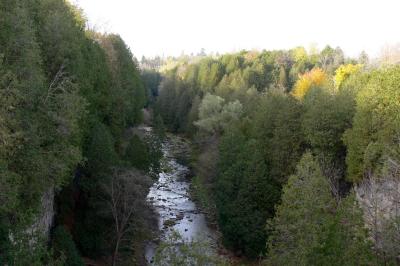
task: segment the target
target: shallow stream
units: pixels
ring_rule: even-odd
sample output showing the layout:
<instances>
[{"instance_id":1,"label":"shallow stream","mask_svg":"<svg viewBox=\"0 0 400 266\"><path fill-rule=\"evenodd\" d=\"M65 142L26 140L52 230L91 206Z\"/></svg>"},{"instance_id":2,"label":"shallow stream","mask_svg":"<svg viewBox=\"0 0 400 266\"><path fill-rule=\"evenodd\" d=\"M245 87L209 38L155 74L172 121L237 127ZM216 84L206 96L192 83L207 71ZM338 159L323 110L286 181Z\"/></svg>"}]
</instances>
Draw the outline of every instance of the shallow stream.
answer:
<instances>
[{"instance_id":1,"label":"shallow stream","mask_svg":"<svg viewBox=\"0 0 400 266\"><path fill-rule=\"evenodd\" d=\"M159 175L158 181L153 184L147 197L148 200L152 205L158 215L158 224L160 231L160 235L158 241L154 241L147 244L146 249L146 259L150 266L153 262L155 253L158 245L157 242L165 240L174 232L178 232L185 241L195 241L199 240L209 242L210 246L214 246L216 242L213 232L207 225L204 214L198 209L194 201L192 201L189 193L190 187L190 182L188 178L190 171L188 167L182 163L188 158L190 151L189 143L184 139L174 135L169 135L162 146L163 152L162 171Z\"/></svg>"}]
</instances>

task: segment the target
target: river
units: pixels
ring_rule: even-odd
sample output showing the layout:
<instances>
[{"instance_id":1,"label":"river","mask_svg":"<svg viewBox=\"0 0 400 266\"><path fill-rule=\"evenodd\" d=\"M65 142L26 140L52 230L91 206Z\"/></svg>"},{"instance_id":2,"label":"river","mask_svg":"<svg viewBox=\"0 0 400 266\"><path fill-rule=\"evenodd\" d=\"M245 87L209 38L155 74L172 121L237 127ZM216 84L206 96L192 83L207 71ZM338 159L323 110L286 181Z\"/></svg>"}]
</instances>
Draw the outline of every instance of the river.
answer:
<instances>
[{"instance_id":1,"label":"river","mask_svg":"<svg viewBox=\"0 0 400 266\"><path fill-rule=\"evenodd\" d=\"M187 140L175 135L168 135L162 147L163 153L162 166L162 170L157 181L153 184L147 197L148 200L158 215L158 223L160 235L158 239L147 244L146 249L146 260L150 265L153 264L154 257L159 241L165 240L174 232L178 232L185 241L198 241L196 240L207 241L212 248L216 246L216 238L214 233L207 225L205 217L200 211L190 196L190 181L188 178L190 171L188 167L180 160L190 155L190 146Z\"/></svg>"}]
</instances>

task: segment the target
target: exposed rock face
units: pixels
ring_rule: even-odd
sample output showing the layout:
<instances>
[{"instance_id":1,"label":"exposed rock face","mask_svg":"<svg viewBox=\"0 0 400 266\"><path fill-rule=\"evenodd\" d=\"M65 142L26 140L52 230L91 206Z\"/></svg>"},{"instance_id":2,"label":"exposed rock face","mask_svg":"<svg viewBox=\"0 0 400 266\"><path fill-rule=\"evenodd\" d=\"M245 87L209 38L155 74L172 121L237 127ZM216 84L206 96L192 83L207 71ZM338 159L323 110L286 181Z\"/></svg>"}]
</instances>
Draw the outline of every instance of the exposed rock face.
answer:
<instances>
[{"instance_id":1,"label":"exposed rock face","mask_svg":"<svg viewBox=\"0 0 400 266\"><path fill-rule=\"evenodd\" d=\"M54 189L53 187L44 193L41 199L41 205L39 213L35 223L34 223L30 229L32 233L39 233L39 232L43 233L46 237L50 237L50 231L53 225L54 218L55 214L54 205Z\"/></svg>"},{"instance_id":2,"label":"exposed rock face","mask_svg":"<svg viewBox=\"0 0 400 266\"><path fill-rule=\"evenodd\" d=\"M55 214L54 205L54 197L55 193L53 187L52 187L44 193L41 199L41 203L39 209L39 211L37 215L34 223L24 231L23 231L21 235L16 236L10 231L9 237L11 242L15 245L19 243L24 245L23 241L28 241L30 247L34 247L39 239L45 239L50 240L50 231L53 225L54 218Z\"/></svg>"},{"instance_id":3,"label":"exposed rock face","mask_svg":"<svg viewBox=\"0 0 400 266\"><path fill-rule=\"evenodd\" d=\"M375 243L376 248L381 248L385 249L387 237L385 230L388 224L400 216L400 180L396 178L384 179L380 179L370 178L355 187L356 196L360 205L363 210L366 223L371 232L371 236Z\"/></svg>"}]
</instances>

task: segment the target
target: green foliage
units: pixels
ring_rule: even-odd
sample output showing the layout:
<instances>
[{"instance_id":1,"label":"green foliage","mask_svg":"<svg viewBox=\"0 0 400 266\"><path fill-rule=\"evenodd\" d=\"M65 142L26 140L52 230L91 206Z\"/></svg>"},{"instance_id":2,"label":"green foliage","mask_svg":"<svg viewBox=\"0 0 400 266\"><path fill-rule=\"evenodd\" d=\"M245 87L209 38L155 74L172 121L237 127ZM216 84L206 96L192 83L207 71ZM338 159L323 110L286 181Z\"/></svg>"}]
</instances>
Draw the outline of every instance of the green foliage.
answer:
<instances>
[{"instance_id":1,"label":"green foliage","mask_svg":"<svg viewBox=\"0 0 400 266\"><path fill-rule=\"evenodd\" d=\"M212 94L207 94L203 99L199 107L199 120L195 123L198 127L202 128L206 131L213 133L219 132L220 120L220 115L222 112L224 101L224 99L218 96L210 95Z\"/></svg>"},{"instance_id":2,"label":"green foliage","mask_svg":"<svg viewBox=\"0 0 400 266\"><path fill-rule=\"evenodd\" d=\"M382 252L384 253L384 257L386 262L390 262L389 265L393 264L394 266L396 263L397 257L400 251L400 218L399 216L395 216L392 218L390 218L383 222L383 234L381 238L382 238Z\"/></svg>"},{"instance_id":3,"label":"green foliage","mask_svg":"<svg viewBox=\"0 0 400 266\"><path fill-rule=\"evenodd\" d=\"M272 231L269 240L269 257L272 265L292 265L296 264L307 265L308 257L312 252L314 248L318 247L318 236L324 230L323 226L328 223L330 217L329 211L334 208L334 202L330 194L329 185L327 181L323 176L317 162L313 158L310 154L305 154L301 160L297 168L296 174L290 177L287 185L283 188L282 202L277 208L275 217L272 221Z\"/></svg>"},{"instance_id":4,"label":"green foliage","mask_svg":"<svg viewBox=\"0 0 400 266\"><path fill-rule=\"evenodd\" d=\"M103 124L99 124L94 127L93 130L91 141L87 150L87 168L90 174L94 176L98 175L103 176L110 172L110 167L116 164L117 156L114 146L114 140L108 128Z\"/></svg>"},{"instance_id":5,"label":"green foliage","mask_svg":"<svg viewBox=\"0 0 400 266\"><path fill-rule=\"evenodd\" d=\"M141 170L148 171L150 166L149 155L148 147L147 147L146 143L141 140L138 135L134 135L130 140L126 150L125 157L126 160L134 167Z\"/></svg>"},{"instance_id":6,"label":"green foliage","mask_svg":"<svg viewBox=\"0 0 400 266\"><path fill-rule=\"evenodd\" d=\"M362 226L363 220L353 196L347 196L351 185L345 181L345 174L347 170L347 181L359 182L363 176L374 174L384 177L384 162L399 159L398 124L399 119L398 68L375 70L369 73L357 63L365 63L365 57L359 62L345 58L341 49L327 46L320 52L313 48L308 53L302 46L288 51L247 51L215 57L177 59L160 84L160 92L156 106L167 127L174 132L183 132L195 138L199 150L205 150L206 143L219 144L219 152L203 151L196 164L203 165L202 169L196 169L195 189L204 205L216 207L218 222L226 247L252 258L265 255L264 243L270 232L276 238L282 232L264 231L264 221L273 217L275 213L274 207L280 200L281 190L295 170L301 156L307 148L315 157L308 167L302 160L298 174L305 177L301 188L292 189L286 194L293 194L282 209L290 208L289 204L298 204L299 212L293 221L282 220L283 226L289 226L297 238L288 244L283 242L282 250L277 250L275 261L289 247L297 245L298 249L284 258L285 263L271 263L276 266L297 263L304 265L330 265L329 261L337 261L345 265L357 265L355 258L360 258L360 264L372 264L371 249ZM208 156L219 163L217 167L207 161L203 157ZM306 177L307 170L313 178L309 183ZM308 220L300 219L305 212ZM323 199L314 205L313 199ZM321 190L316 190L315 186L321 186Z\"/></svg>"},{"instance_id":7,"label":"green foliage","mask_svg":"<svg viewBox=\"0 0 400 266\"><path fill-rule=\"evenodd\" d=\"M122 116L126 123L130 125L141 122L141 111L146 102L145 97L145 90L140 78L136 63L131 60L133 56L129 49L120 37L116 35L110 35L101 40L102 45L106 52L111 72L113 76L114 86L113 95L115 104L118 104L120 109L114 111L121 111L111 116L115 119L118 116Z\"/></svg>"},{"instance_id":8,"label":"green foliage","mask_svg":"<svg viewBox=\"0 0 400 266\"><path fill-rule=\"evenodd\" d=\"M360 64L356 65L350 64L346 64L348 65L341 65L337 70L336 68L334 79L336 88L340 88L341 84L352 75L360 71L363 66Z\"/></svg>"},{"instance_id":9,"label":"green foliage","mask_svg":"<svg viewBox=\"0 0 400 266\"><path fill-rule=\"evenodd\" d=\"M159 138L161 142L165 139L166 135L166 131L164 123L161 115L158 114L155 118L153 124L153 131L155 135Z\"/></svg>"},{"instance_id":10,"label":"green foliage","mask_svg":"<svg viewBox=\"0 0 400 266\"><path fill-rule=\"evenodd\" d=\"M64 0L34 0L30 1L18 0L0 1L0 137L0 223L5 229L4 238L0 243L1 257L18 257L27 261L19 263L15 262L10 265L46 265L47 256L46 245L34 241L33 236L24 236L24 247L17 256L10 242L9 236L14 235L16 240L18 234L30 228L39 214L40 199L45 191L54 188L58 191L72 182L74 174L84 172L85 176L79 183L82 194L80 199L84 200L90 198L89 202L77 204L84 209L91 203L89 215L97 212L93 198L98 179L105 176L110 167L118 163L118 153L115 149L121 141L121 132L129 125L140 122L141 110L146 102L145 90L140 78L140 74L129 50L118 36L104 36L93 32L85 31L85 18L79 10ZM101 45L103 40L107 40L116 56L111 63L108 47ZM88 231L81 232L80 237L84 238ZM88 165L83 166L85 157Z\"/></svg>"},{"instance_id":11,"label":"green foliage","mask_svg":"<svg viewBox=\"0 0 400 266\"><path fill-rule=\"evenodd\" d=\"M349 196L337 206L331 194L327 178L323 176L320 168L317 162L310 153L306 153L299 162L296 173L289 178L288 183L283 189L282 202L277 208L276 215L270 222L268 227L271 233L268 243L268 253L267 264L274 265L338 265L374 265L372 259L372 251L368 241L360 209L357 205L353 196Z\"/></svg>"},{"instance_id":12,"label":"green foliage","mask_svg":"<svg viewBox=\"0 0 400 266\"><path fill-rule=\"evenodd\" d=\"M288 177L295 172L296 165L306 148L310 148L323 164L323 171L334 181L340 181L335 196L345 192L344 180L346 148L342 140L343 133L351 127L356 104L354 95L366 76L358 74L346 75L339 88L333 89L332 75L337 68L344 63L344 56L340 48L333 49L327 46L321 53L314 51L307 53L304 48L299 47L289 51L245 51L235 54L229 54L218 57L176 62L176 67L165 73L157 103L157 109L169 129L180 132L182 131L198 138L199 146L215 139L214 143L219 143L218 175L214 174L215 170L207 168L199 171L209 173L195 179L198 192L202 195L215 195L219 228L222 230L224 243L230 248L253 258L265 253L265 243L268 236L264 229L265 219L273 217L275 204L279 201L282 185L286 184ZM296 100L292 95L298 96L302 101ZM204 191L206 182L208 191Z\"/></svg>"},{"instance_id":13,"label":"green foliage","mask_svg":"<svg viewBox=\"0 0 400 266\"><path fill-rule=\"evenodd\" d=\"M400 158L399 142L398 137L400 133L400 91L399 87L400 81L400 67L393 67L388 69L376 70L371 74L369 80L360 90L356 98L356 111L353 122L353 127L345 132L344 138L348 151L348 155L346 158L348 169L348 179L354 182L359 182L365 176L369 174L379 173L382 168L384 159L387 157L396 159Z\"/></svg>"},{"instance_id":14,"label":"green foliage","mask_svg":"<svg viewBox=\"0 0 400 266\"><path fill-rule=\"evenodd\" d=\"M101 203L104 197L104 193L101 187L103 183L107 181L112 171L112 167L119 165L119 157L115 150L115 142L109 128L105 125L101 123L97 123L93 128L90 134L91 138L86 149L86 153L87 161L79 182L80 196L80 200L78 203L78 209L75 210L76 223L73 229L73 233L76 237L77 245L82 254L94 258L106 255L110 252L108 229L112 223L111 217L104 215L103 207Z\"/></svg>"},{"instance_id":15,"label":"green foliage","mask_svg":"<svg viewBox=\"0 0 400 266\"><path fill-rule=\"evenodd\" d=\"M162 142L165 137L165 133L163 127L162 120L153 126L153 134L141 138L136 134L131 137L125 151L124 157L125 161L127 161L129 165L141 170L149 174L153 177L157 177L159 172L161 171L160 161L163 155L162 152Z\"/></svg>"},{"instance_id":16,"label":"green foliage","mask_svg":"<svg viewBox=\"0 0 400 266\"><path fill-rule=\"evenodd\" d=\"M191 185L193 188L193 196L195 197L196 201L201 207L204 210L208 213L215 213L215 208L213 200L213 194L212 196L209 190L204 183L205 183L205 180L202 180L202 177L198 176L199 175L193 177L192 176Z\"/></svg>"},{"instance_id":17,"label":"green foliage","mask_svg":"<svg viewBox=\"0 0 400 266\"><path fill-rule=\"evenodd\" d=\"M289 91L292 84L296 82L298 75L313 67L315 63L310 56L305 53L301 56L287 51L264 51L260 53L251 51L245 51L235 54L227 54L217 58L206 57L190 62L186 59L175 63L176 67L168 71L165 75L163 80L160 84L160 90L156 105L167 126L174 131L182 131L195 133L192 123L197 120L196 113L200 100L209 93L221 97L229 102L239 101L243 104L247 102L251 103L253 99L250 91L264 92L273 87L279 87ZM194 118L188 117L189 112Z\"/></svg>"},{"instance_id":18,"label":"green foliage","mask_svg":"<svg viewBox=\"0 0 400 266\"><path fill-rule=\"evenodd\" d=\"M149 101L148 104L152 104L155 102L156 98L158 95L158 87L161 81L161 75L159 72L152 70L148 70L144 69L146 70L142 70L141 77L143 81L144 85L146 89L146 93L148 101Z\"/></svg>"},{"instance_id":19,"label":"green foliage","mask_svg":"<svg viewBox=\"0 0 400 266\"><path fill-rule=\"evenodd\" d=\"M106 54L108 66L112 77L112 89L109 94L109 100L112 108L105 118L105 122L109 126L114 137L116 137L117 141L121 138L123 129L127 127L141 122L142 118L142 109L146 103L146 94L144 86L140 79L140 75L137 66L136 62L132 61L133 56L129 49L123 41L118 35L108 35L104 36L98 36L99 41Z\"/></svg>"},{"instance_id":20,"label":"green foliage","mask_svg":"<svg viewBox=\"0 0 400 266\"><path fill-rule=\"evenodd\" d=\"M346 154L346 150L342 138L343 134L351 125L355 110L355 100L353 94L345 90L334 93L327 88L314 88L308 93L304 99L304 112L302 118L302 128L306 140L313 152L326 161L328 161L343 169L345 168L344 162Z\"/></svg>"},{"instance_id":21,"label":"green foliage","mask_svg":"<svg viewBox=\"0 0 400 266\"><path fill-rule=\"evenodd\" d=\"M224 129L231 123L238 121L242 113L242 106L239 101L231 102L224 105L224 99L218 96L207 94L203 99L199 107L199 120L194 123L201 129L211 134L221 134Z\"/></svg>"},{"instance_id":22,"label":"green foliage","mask_svg":"<svg viewBox=\"0 0 400 266\"><path fill-rule=\"evenodd\" d=\"M303 136L301 128L301 123L300 119L302 114L302 106L293 98L281 92L273 91L266 95L255 112L255 116L252 126L252 133L259 142L260 151L263 157L266 162L269 173L275 180L282 184L286 182L288 176L294 172L295 166L301 155L303 150Z\"/></svg>"},{"instance_id":23,"label":"green foliage","mask_svg":"<svg viewBox=\"0 0 400 266\"><path fill-rule=\"evenodd\" d=\"M83 266L84 262L80 256L71 235L69 233L63 226L58 226L55 230L53 234L53 245L56 258L57 257L65 257L65 266Z\"/></svg>"},{"instance_id":24,"label":"green foliage","mask_svg":"<svg viewBox=\"0 0 400 266\"><path fill-rule=\"evenodd\" d=\"M204 91L212 92L215 87L218 83L222 77L223 73L223 69L221 63L217 61L215 61L209 58L206 58L199 63L199 67L198 78L199 87Z\"/></svg>"},{"instance_id":25,"label":"green foliage","mask_svg":"<svg viewBox=\"0 0 400 266\"><path fill-rule=\"evenodd\" d=\"M39 118L38 111L32 112L28 118L23 116L30 113L35 102L40 94L43 80L43 74L40 68L40 61L38 44L35 38L35 31L29 27L32 22L27 6L18 2L12 1L5 1L0 4L1 6L2 27L4 30L0 31L0 47L2 47L2 54L0 64L0 70L1 86L0 90L1 96L1 136L2 140L0 148L1 164L1 182L4 186L4 190L1 205L9 203L10 207L9 212L16 211L22 191L29 187L34 190L30 195L27 195L27 203L37 198L37 194L40 193L41 184L34 188L32 182L29 182L29 178L25 177L27 164L18 165L18 160L24 161L27 155L22 152L23 147L29 143L31 147L38 148L39 138L34 136L34 125L37 125ZM23 44L18 41L21 37L27 41ZM29 174L32 176L39 174L37 170ZM26 141L28 136L32 138L31 142ZM28 93L28 85L33 89ZM43 161L43 157L39 156L38 160ZM26 207L30 208L33 206L28 204ZM42 164L38 163L38 169ZM15 213L18 219L19 213ZM5 211L3 215L8 214ZM30 120L30 124L26 124Z\"/></svg>"},{"instance_id":26,"label":"green foliage","mask_svg":"<svg viewBox=\"0 0 400 266\"><path fill-rule=\"evenodd\" d=\"M328 73L333 73L340 65L344 63L344 56L343 52L340 47L338 47L334 49L328 45L320 52L319 57L319 65Z\"/></svg>"},{"instance_id":27,"label":"green foliage","mask_svg":"<svg viewBox=\"0 0 400 266\"><path fill-rule=\"evenodd\" d=\"M163 81L160 86L159 96L157 102L157 112L161 115L164 122L165 122L169 129L177 130L175 123L174 125L175 119L175 107L176 109L175 103L178 97L176 92L177 82L173 79L166 77Z\"/></svg>"},{"instance_id":28,"label":"green foliage","mask_svg":"<svg viewBox=\"0 0 400 266\"><path fill-rule=\"evenodd\" d=\"M259 143L252 141L247 142L245 137L241 132L232 128L230 132L225 134L220 144L220 158L218 168L219 173L217 178L216 195L218 222L222 232L225 245L248 256L254 258L260 255L265 251L266 233L264 229L266 219L273 217L274 211L274 205L278 202L280 193L280 186L269 174L261 153L257 148Z\"/></svg>"},{"instance_id":29,"label":"green foliage","mask_svg":"<svg viewBox=\"0 0 400 266\"><path fill-rule=\"evenodd\" d=\"M108 256L113 252L114 236L109 234L114 216L104 211L114 168L124 160L155 177L159 173L165 129L194 136L198 130L209 134L198 134L220 149L211 158L218 163L217 176L214 168L195 182L205 203L217 207L218 221L226 246L253 259L266 254L265 244L269 236L268 264L277 265L371 265L380 261L373 258L363 225L362 215L353 195L332 198L327 168L334 168L342 180L346 159L348 180L359 183L365 176L374 175L385 178L386 162L400 160L400 66L394 66L362 74L360 65L347 63L340 48L327 47L320 52L308 53L301 47L286 51L247 51L215 57L184 58L179 62L170 62L165 75L150 70L140 71L131 51L118 35L105 35L85 30L85 19L80 10L63 0L2 0L0 7L0 264L17 265L83 265L71 236L61 224L67 222L82 254L89 257ZM55 230L53 240L55 254L48 250L41 233L29 230L39 214L40 197L51 187L59 191L68 184L72 184L59 194L60 226ZM149 214L144 200L150 183L148 178L125 169L125 185L130 184L129 196L135 211L130 243L140 239ZM167 255L161 263L206 265L218 263L196 244L166 247ZM124 151L124 129L142 122L142 108L150 103L155 109L154 134L142 140L134 135ZM394 219L385 226L384 254L396 257L398 220ZM296 165L305 149L309 147L318 160L307 153L300 162L294 175ZM336 88L331 88L329 82L336 70ZM271 220L269 230L265 230L266 219ZM122 253L131 251L129 245L121 249ZM280 199L283 185L282 203L275 209ZM155 65L159 69L161 59L157 58ZM302 100L297 102L288 92ZM363 54L361 63L368 62ZM204 180L211 183L202 187Z\"/></svg>"},{"instance_id":30,"label":"green foliage","mask_svg":"<svg viewBox=\"0 0 400 266\"><path fill-rule=\"evenodd\" d=\"M327 231L323 233L320 240L322 244L321 244L312 252L310 260L316 265L380 265L379 258L374 257L371 243L368 237L368 233L365 227L365 223L363 218L363 214L353 193L351 193L345 199L344 197L336 208L336 213L329 223Z\"/></svg>"},{"instance_id":31,"label":"green foliage","mask_svg":"<svg viewBox=\"0 0 400 266\"><path fill-rule=\"evenodd\" d=\"M11 228L1 228L1 231L7 239L1 239L2 249L0 253L0 262L4 265L12 265L19 266L30 265L34 266L49 265L59 266L64 265L64 258L53 259L53 250L48 250L47 241L41 232L29 231L23 231L19 228L11 232ZM9 236L10 233L12 236L12 242ZM3 245L5 241L8 245Z\"/></svg>"},{"instance_id":32,"label":"green foliage","mask_svg":"<svg viewBox=\"0 0 400 266\"><path fill-rule=\"evenodd\" d=\"M11 212L16 209L19 205L19 192L21 189L21 177L14 173L8 170L7 166L2 162L0 162L0 186L1 190L0 203L1 203L0 212L2 214Z\"/></svg>"},{"instance_id":33,"label":"green foliage","mask_svg":"<svg viewBox=\"0 0 400 266\"><path fill-rule=\"evenodd\" d=\"M4 28L0 33L0 40L3 53L0 62L0 77L2 105L1 116L2 121L1 134L5 141L0 148L0 152L2 168L2 181L5 185L5 199L15 198L9 206L14 208L9 210L15 218L13 224L24 223L30 224L29 217L23 219L24 213L34 214L40 197L49 185L59 187L70 180L72 170L82 159L80 148L80 138L81 134L79 124L84 115L85 101L78 93L77 84L64 72L60 71L58 75L52 76L51 81L47 81L46 61L41 57L43 53L41 39L37 36L41 29L41 24L37 23L37 14L33 6L24 1L6 1L1 3L2 21ZM17 208L17 204L23 204L24 208Z\"/></svg>"}]
</instances>

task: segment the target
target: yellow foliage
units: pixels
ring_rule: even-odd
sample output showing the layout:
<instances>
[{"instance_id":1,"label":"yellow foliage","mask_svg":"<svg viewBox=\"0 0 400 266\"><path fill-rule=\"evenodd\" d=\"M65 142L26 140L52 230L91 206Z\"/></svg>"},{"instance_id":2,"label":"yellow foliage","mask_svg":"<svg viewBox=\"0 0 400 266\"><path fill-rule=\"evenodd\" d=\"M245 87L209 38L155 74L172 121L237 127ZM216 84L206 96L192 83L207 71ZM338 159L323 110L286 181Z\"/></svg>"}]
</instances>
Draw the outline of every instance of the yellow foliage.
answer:
<instances>
[{"instance_id":1,"label":"yellow foliage","mask_svg":"<svg viewBox=\"0 0 400 266\"><path fill-rule=\"evenodd\" d=\"M352 64L348 64L344 65L341 65L335 72L334 81L335 79L335 84L336 88L339 88L344 81L351 75L357 72L361 69L363 65L359 64L356 65Z\"/></svg>"},{"instance_id":2,"label":"yellow foliage","mask_svg":"<svg viewBox=\"0 0 400 266\"><path fill-rule=\"evenodd\" d=\"M308 72L307 72L300 76L294 87L292 94L292 95L298 99L302 99L307 92L308 92L311 87L316 86L320 86L324 85L327 81L327 76L325 72L321 69L319 68L315 68Z\"/></svg>"},{"instance_id":3,"label":"yellow foliage","mask_svg":"<svg viewBox=\"0 0 400 266\"><path fill-rule=\"evenodd\" d=\"M295 47L291 52L292 55L295 61L295 62L299 62L304 61L307 59L307 53L304 47Z\"/></svg>"}]
</instances>

